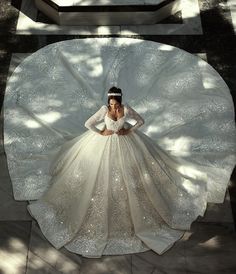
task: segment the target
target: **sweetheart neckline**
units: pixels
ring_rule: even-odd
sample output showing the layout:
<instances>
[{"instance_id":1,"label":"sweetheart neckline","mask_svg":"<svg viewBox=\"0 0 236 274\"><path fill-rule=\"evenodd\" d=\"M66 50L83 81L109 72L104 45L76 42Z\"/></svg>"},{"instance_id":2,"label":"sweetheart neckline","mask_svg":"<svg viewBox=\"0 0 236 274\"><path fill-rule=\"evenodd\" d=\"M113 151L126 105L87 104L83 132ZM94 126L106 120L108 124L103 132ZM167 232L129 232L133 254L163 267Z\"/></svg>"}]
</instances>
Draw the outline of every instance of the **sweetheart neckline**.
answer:
<instances>
[{"instance_id":1,"label":"sweetheart neckline","mask_svg":"<svg viewBox=\"0 0 236 274\"><path fill-rule=\"evenodd\" d=\"M120 120L126 116L124 115L117 120L113 120L112 118L108 116L108 113L106 113L106 117L107 117L112 120L112 121L117 122Z\"/></svg>"}]
</instances>

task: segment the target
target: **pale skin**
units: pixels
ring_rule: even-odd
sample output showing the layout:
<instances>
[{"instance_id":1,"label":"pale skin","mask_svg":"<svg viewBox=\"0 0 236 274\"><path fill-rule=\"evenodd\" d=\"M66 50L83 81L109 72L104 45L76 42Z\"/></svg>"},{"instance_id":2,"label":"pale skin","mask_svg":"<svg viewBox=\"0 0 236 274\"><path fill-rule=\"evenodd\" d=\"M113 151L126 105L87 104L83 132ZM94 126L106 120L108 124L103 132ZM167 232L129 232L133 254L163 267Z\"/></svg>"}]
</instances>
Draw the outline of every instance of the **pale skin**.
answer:
<instances>
[{"instance_id":1,"label":"pale skin","mask_svg":"<svg viewBox=\"0 0 236 274\"><path fill-rule=\"evenodd\" d=\"M119 102L114 99L110 99L109 103L110 109L108 116L112 118L113 120L117 120L121 118L124 114L124 106L119 103ZM116 132L116 134L121 135L126 135L130 133L131 131L128 129L123 128ZM110 135L114 134L114 131L110 130L109 130L105 128L103 131L100 131L100 134L104 136Z\"/></svg>"}]
</instances>

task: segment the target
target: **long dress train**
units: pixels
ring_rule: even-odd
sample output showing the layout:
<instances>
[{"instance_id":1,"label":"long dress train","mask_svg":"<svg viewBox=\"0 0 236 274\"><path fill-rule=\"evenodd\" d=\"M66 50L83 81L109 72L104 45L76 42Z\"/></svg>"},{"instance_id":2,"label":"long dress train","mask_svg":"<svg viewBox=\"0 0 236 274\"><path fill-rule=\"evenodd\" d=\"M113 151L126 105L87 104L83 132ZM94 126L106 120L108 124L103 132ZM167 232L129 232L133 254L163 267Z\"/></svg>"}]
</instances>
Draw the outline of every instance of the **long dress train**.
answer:
<instances>
[{"instance_id":1,"label":"long dress train","mask_svg":"<svg viewBox=\"0 0 236 274\"><path fill-rule=\"evenodd\" d=\"M46 46L25 59L14 71L8 82L4 100L4 144L15 200L30 200L28 210L39 224L44 235L57 248L64 247L71 251L88 257L139 252L151 249L160 254L169 249L183 234L198 216L203 216L208 202L222 203L235 162L235 136L234 107L228 87L216 71L209 65L198 57L172 46L154 42L127 38L89 38L64 41ZM124 92L125 115L116 122L106 115L107 109L103 102L108 99L105 91L113 85L121 87ZM97 133L105 126L115 131L122 127L131 128L129 135L117 135L103 136ZM137 124L133 125L132 120L136 120Z\"/></svg>"}]
</instances>

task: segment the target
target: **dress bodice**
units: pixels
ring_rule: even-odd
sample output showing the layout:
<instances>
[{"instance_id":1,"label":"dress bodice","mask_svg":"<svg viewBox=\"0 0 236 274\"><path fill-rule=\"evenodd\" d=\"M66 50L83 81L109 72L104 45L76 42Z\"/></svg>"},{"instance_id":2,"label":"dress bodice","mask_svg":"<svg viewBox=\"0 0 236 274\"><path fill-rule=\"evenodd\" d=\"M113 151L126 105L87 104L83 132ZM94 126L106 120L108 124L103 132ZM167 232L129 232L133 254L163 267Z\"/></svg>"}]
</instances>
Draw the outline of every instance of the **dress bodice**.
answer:
<instances>
[{"instance_id":1,"label":"dress bodice","mask_svg":"<svg viewBox=\"0 0 236 274\"><path fill-rule=\"evenodd\" d=\"M144 119L132 108L127 104L124 104L124 116L123 116L117 120L116 121L109 117L108 114L109 108L105 105L104 105L93 115L85 122L85 127L98 133L101 131L94 125L104 119L105 124L107 129L112 130L115 132L119 131L124 125L128 117L137 121L137 123L129 129L132 131L135 130L143 124L144 124Z\"/></svg>"},{"instance_id":2,"label":"dress bodice","mask_svg":"<svg viewBox=\"0 0 236 274\"><path fill-rule=\"evenodd\" d=\"M109 130L113 130L115 132L119 131L124 125L126 116L124 113L124 116L123 116L117 120L116 121L109 117L107 112L104 118L104 121L107 129Z\"/></svg>"}]
</instances>

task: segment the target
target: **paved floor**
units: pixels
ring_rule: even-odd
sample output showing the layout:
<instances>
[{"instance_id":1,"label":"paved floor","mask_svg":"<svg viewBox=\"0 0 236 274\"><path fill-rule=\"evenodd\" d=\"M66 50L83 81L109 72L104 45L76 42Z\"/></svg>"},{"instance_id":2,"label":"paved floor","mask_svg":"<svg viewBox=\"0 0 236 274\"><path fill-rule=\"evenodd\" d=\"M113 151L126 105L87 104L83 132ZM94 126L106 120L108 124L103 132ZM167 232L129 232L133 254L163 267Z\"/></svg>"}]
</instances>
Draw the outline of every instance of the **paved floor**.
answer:
<instances>
[{"instance_id":1,"label":"paved floor","mask_svg":"<svg viewBox=\"0 0 236 274\"><path fill-rule=\"evenodd\" d=\"M136 254L119 256L104 256L99 259L88 259L72 253L63 248L58 250L52 247L42 234L36 222L31 218L26 209L27 202L19 202L14 200L3 147L2 116L1 114L0 164L0 274L45 273L123 274L155 274L216 273L236 274L236 234L235 230L236 214L236 187L235 172L232 176L224 204L209 204L204 218L200 218L192 224L191 230L186 232L183 238L179 241L167 252L162 257L151 251ZM236 91L236 8L235 1L229 0L182 0L182 11L158 24L150 26L140 26L136 28L128 26L98 27L59 27L54 25L35 9L31 1L25 0L19 1L2 0L0 7L0 87L1 93L0 102L2 106L7 78L16 64L26 56L44 46L54 42L69 39L96 36L108 37L112 36L133 37L165 43L184 49L203 58L219 72L229 87L235 101Z\"/></svg>"}]
</instances>

